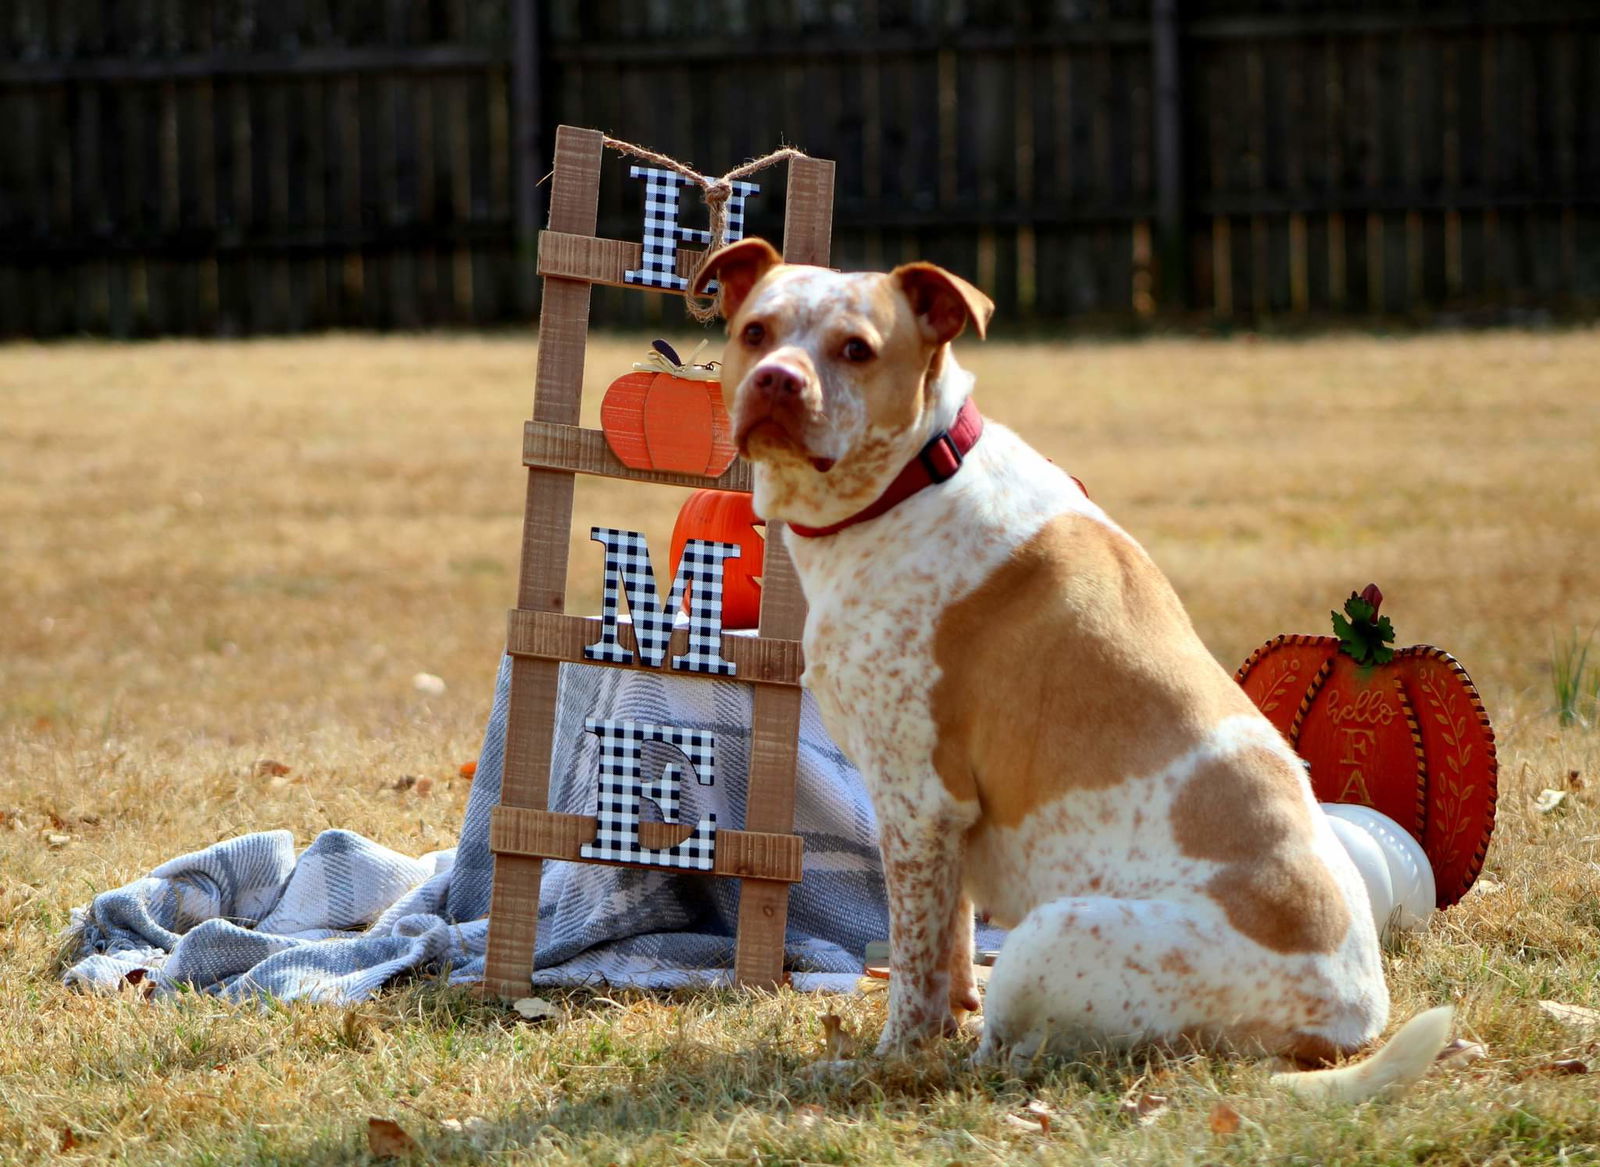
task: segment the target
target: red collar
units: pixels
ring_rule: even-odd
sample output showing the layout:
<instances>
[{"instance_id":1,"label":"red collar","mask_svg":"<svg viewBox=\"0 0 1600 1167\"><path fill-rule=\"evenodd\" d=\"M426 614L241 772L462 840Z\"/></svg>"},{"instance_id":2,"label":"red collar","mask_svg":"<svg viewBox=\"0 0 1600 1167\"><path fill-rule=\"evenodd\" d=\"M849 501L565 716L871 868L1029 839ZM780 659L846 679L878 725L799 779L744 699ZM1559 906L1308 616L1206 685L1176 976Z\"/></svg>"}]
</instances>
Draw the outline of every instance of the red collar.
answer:
<instances>
[{"instance_id":1,"label":"red collar","mask_svg":"<svg viewBox=\"0 0 1600 1167\"><path fill-rule=\"evenodd\" d=\"M951 428L935 435L903 469L879 498L864 509L838 522L822 527L809 527L792 522L787 530L801 537L817 537L835 534L844 529L880 516L923 489L949 480L960 470L965 456L979 440L984 428L983 418L969 397L963 404Z\"/></svg>"}]
</instances>

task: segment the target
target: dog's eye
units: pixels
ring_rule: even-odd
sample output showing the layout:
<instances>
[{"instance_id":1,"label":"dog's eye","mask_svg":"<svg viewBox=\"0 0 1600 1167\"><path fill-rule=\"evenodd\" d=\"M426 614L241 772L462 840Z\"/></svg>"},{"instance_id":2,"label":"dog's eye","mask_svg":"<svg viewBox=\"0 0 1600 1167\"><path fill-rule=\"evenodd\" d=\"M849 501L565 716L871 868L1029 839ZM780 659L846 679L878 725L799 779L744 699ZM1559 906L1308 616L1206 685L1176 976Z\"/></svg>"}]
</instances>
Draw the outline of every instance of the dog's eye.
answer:
<instances>
[{"instance_id":1,"label":"dog's eye","mask_svg":"<svg viewBox=\"0 0 1600 1167\"><path fill-rule=\"evenodd\" d=\"M848 362L861 363L872 359L875 354L870 344L862 338L854 337L846 341L843 347L843 355Z\"/></svg>"},{"instance_id":2,"label":"dog's eye","mask_svg":"<svg viewBox=\"0 0 1600 1167\"><path fill-rule=\"evenodd\" d=\"M751 347L756 347L764 342L766 335L766 330L764 325L758 322L751 322L744 327L741 334L741 338L744 344Z\"/></svg>"}]
</instances>

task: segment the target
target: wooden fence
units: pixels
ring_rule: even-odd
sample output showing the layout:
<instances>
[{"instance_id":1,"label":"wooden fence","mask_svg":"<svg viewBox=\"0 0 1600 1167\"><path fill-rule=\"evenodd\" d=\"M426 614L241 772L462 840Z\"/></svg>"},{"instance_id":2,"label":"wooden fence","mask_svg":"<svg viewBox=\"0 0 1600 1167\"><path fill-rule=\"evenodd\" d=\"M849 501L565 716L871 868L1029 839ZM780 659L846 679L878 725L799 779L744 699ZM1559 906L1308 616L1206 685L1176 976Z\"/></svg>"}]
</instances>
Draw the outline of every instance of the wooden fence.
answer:
<instances>
[{"instance_id":1,"label":"wooden fence","mask_svg":"<svg viewBox=\"0 0 1600 1167\"><path fill-rule=\"evenodd\" d=\"M445 0L6 0L0 18L0 332L136 334L163 332L229 333L504 321L526 315L516 287L507 5Z\"/></svg>"},{"instance_id":2,"label":"wooden fence","mask_svg":"<svg viewBox=\"0 0 1600 1167\"><path fill-rule=\"evenodd\" d=\"M0 25L0 334L226 333L530 321L534 307L529 265L551 128L558 122L597 126L715 171L786 141L839 162L835 262L876 267L917 255L952 265L995 293L1004 320L1113 321L1155 316L1249 322L1271 317L1506 317L1527 310L1591 316L1600 306L1600 5L1566 0L1372 0L99 0L6 0ZM603 184L602 234L636 234L641 191L616 158ZM597 320L680 319L669 300L622 296L597 303ZM779 182L751 202L752 231L779 220Z\"/></svg>"}]
</instances>

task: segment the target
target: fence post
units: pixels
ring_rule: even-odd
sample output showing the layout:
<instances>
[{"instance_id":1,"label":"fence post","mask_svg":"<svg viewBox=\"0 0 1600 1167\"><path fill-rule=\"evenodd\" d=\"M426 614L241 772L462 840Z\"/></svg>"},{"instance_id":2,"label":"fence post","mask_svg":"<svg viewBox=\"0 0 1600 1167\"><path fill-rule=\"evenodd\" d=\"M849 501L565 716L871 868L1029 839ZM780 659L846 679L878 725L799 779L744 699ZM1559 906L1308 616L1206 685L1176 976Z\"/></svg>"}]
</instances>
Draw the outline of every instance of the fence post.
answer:
<instances>
[{"instance_id":1,"label":"fence post","mask_svg":"<svg viewBox=\"0 0 1600 1167\"><path fill-rule=\"evenodd\" d=\"M1154 110L1155 177L1157 192L1158 278L1156 300L1164 310L1182 310L1189 301L1188 252L1184 212L1183 111L1179 53L1178 0L1152 0L1152 64L1155 99Z\"/></svg>"},{"instance_id":2,"label":"fence post","mask_svg":"<svg viewBox=\"0 0 1600 1167\"><path fill-rule=\"evenodd\" d=\"M542 104L542 42L539 10L541 0L511 0L511 139L514 162L516 296L518 311L531 321L537 294L536 257L538 233L542 219L540 187L544 115Z\"/></svg>"}]
</instances>

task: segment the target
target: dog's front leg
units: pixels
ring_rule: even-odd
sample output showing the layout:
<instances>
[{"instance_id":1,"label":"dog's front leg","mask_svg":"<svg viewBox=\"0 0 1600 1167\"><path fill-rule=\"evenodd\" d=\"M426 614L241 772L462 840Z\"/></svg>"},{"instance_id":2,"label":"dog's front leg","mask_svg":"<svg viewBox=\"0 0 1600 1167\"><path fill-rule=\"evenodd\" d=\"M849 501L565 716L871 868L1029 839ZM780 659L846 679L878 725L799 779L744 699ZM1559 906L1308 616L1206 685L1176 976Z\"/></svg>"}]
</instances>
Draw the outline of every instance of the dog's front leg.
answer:
<instances>
[{"instance_id":1,"label":"dog's front leg","mask_svg":"<svg viewBox=\"0 0 1600 1167\"><path fill-rule=\"evenodd\" d=\"M941 815L932 817L914 812L907 814L885 813L880 822L880 834L891 926L892 971L888 1020L877 1050L880 1054L904 1048L954 1029L951 973L956 935L955 916L960 895L964 827ZM971 922L965 929L968 967L970 973Z\"/></svg>"}]
</instances>

